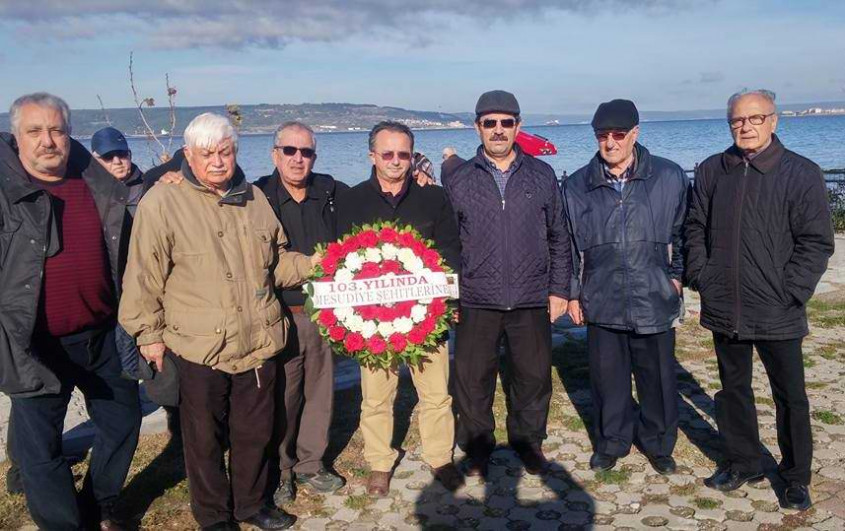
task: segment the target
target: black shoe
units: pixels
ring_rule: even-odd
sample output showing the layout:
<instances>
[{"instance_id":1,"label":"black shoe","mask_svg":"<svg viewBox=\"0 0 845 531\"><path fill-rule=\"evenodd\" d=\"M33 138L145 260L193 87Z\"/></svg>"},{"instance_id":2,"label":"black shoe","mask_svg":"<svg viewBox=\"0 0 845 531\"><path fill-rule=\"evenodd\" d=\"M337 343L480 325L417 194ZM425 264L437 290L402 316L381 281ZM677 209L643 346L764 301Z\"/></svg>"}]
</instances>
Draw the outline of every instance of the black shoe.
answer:
<instances>
[{"instance_id":1,"label":"black shoe","mask_svg":"<svg viewBox=\"0 0 845 531\"><path fill-rule=\"evenodd\" d=\"M24 490L19 468L15 465L12 465L8 471L6 477L6 489L8 494L12 495L23 494Z\"/></svg>"},{"instance_id":2,"label":"black shoe","mask_svg":"<svg viewBox=\"0 0 845 531\"><path fill-rule=\"evenodd\" d=\"M321 467L316 473L308 474L296 473L296 482L297 486L308 487L318 493L331 493L341 488L345 485L345 480L341 477Z\"/></svg>"},{"instance_id":3,"label":"black shoe","mask_svg":"<svg viewBox=\"0 0 845 531\"><path fill-rule=\"evenodd\" d=\"M295 492L292 479L286 478L282 478L278 488L274 494L273 500L276 506L282 506L295 500Z\"/></svg>"},{"instance_id":4,"label":"black shoe","mask_svg":"<svg viewBox=\"0 0 845 531\"><path fill-rule=\"evenodd\" d=\"M710 488L725 492L732 491L737 489L746 483L755 483L764 479L764 475L758 471L752 473L739 471L730 466L721 467L710 477L704 480L704 484Z\"/></svg>"},{"instance_id":5,"label":"black shoe","mask_svg":"<svg viewBox=\"0 0 845 531\"><path fill-rule=\"evenodd\" d=\"M285 512L275 507L264 507L258 513L247 519L242 522L254 526L262 530L273 530L286 529L292 526L296 522L296 517Z\"/></svg>"},{"instance_id":6,"label":"black shoe","mask_svg":"<svg viewBox=\"0 0 845 531\"><path fill-rule=\"evenodd\" d=\"M519 456L523 463L526 473L533 475L540 475L548 468L549 463L542 451L541 447L532 447L517 453Z\"/></svg>"},{"instance_id":7,"label":"black shoe","mask_svg":"<svg viewBox=\"0 0 845 531\"><path fill-rule=\"evenodd\" d=\"M792 482L787 488L784 494L781 506L786 509L795 509L800 511L804 511L810 508L812 504L808 487L804 485L794 482Z\"/></svg>"},{"instance_id":8,"label":"black shoe","mask_svg":"<svg viewBox=\"0 0 845 531\"><path fill-rule=\"evenodd\" d=\"M618 457L596 452L591 456L589 463L591 470L598 472L611 470L615 465Z\"/></svg>"},{"instance_id":9,"label":"black shoe","mask_svg":"<svg viewBox=\"0 0 845 531\"><path fill-rule=\"evenodd\" d=\"M650 463L655 471L662 475L667 475L674 474L676 470L676 463L672 456L647 456Z\"/></svg>"},{"instance_id":10,"label":"black shoe","mask_svg":"<svg viewBox=\"0 0 845 531\"><path fill-rule=\"evenodd\" d=\"M206 526L202 527L202 531L240 531L240 528L237 523L229 521L230 522L222 522L216 523L210 526Z\"/></svg>"},{"instance_id":11,"label":"black shoe","mask_svg":"<svg viewBox=\"0 0 845 531\"><path fill-rule=\"evenodd\" d=\"M473 458L469 457L465 458L463 463L464 467L464 475L467 477L479 477L483 479L487 478L489 471L489 456L485 456L483 457Z\"/></svg>"}]
</instances>

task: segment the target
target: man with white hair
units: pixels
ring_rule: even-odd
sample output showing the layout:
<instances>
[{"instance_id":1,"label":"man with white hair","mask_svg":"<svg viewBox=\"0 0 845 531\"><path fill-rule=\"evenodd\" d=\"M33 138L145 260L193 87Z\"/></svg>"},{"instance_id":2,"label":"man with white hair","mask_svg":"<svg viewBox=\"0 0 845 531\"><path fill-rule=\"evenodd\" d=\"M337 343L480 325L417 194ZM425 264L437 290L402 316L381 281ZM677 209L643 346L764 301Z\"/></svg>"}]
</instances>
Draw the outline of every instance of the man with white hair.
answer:
<instances>
[{"instance_id":1,"label":"man with white hair","mask_svg":"<svg viewBox=\"0 0 845 531\"><path fill-rule=\"evenodd\" d=\"M808 400L805 388L802 341L808 332L806 307L835 247L825 181L818 165L785 148L775 133L778 121L774 94L766 89L736 93L728 101L727 121L735 143L724 152L710 157L698 167L686 228L687 246L687 282L701 294L701 325L713 332L722 389L716 393L716 421L724 443L724 461L705 484L717 490L730 491L762 479L762 457L752 383L753 349L759 353L770 382L776 410L777 437L782 457L778 471L787 488L779 500L784 508L804 510L811 506L809 489L813 447Z\"/></svg>"},{"instance_id":2,"label":"man with white hair","mask_svg":"<svg viewBox=\"0 0 845 531\"><path fill-rule=\"evenodd\" d=\"M111 513L126 477L137 444L141 418L137 382L120 378L121 366L114 339L119 273L128 232L125 184L113 178L81 144L71 139L70 109L62 99L44 92L20 96L9 109L12 134L0 133L0 391L11 397L10 445L15 462L20 468L29 511L38 528L56 530L98 527L102 530L121 529ZM96 433L82 492L77 495L70 466L61 452L64 419L74 386L82 391Z\"/></svg>"},{"instance_id":3,"label":"man with white hair","mask_svg":"<svg viewBox=\"0 0 845 531\"><path fill-rule=\"evenodd\" d=\"M155 187L146 194L136 213L119 314L121 324L137 340L142 356L162 371L165 349L173 353L178 368L184 452L193 514L203 529L238 529L237 522L244 522L265 529L283 529L293 524L293 517L264 502L275 409L276 366L275 357L287 341L288 326L274 289L298 285L309 275L315 258L285 250L287 237L263 193L246 181L241 171L236 171L237 135L227 118L207 112L194 119L185 130L185 159L178 184ZM227 439L229 451L229 475L223 462Z\"/></svg>"}]
</instances>

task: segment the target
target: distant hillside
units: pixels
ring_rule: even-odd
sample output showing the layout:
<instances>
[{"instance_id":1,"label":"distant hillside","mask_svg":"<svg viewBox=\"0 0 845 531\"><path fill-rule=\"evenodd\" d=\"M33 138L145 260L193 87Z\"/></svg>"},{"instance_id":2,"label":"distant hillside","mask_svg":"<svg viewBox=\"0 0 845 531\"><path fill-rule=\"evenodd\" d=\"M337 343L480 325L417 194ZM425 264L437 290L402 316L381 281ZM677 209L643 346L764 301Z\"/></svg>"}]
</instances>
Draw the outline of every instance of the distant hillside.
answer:
<instances>
[{"instance_id":1,"label":"distant hillside","mask_svg":"<svg viewBox=\"0 0 845 531\"><path fill-rule=\"evenodd\" d=\"M320 131L352 131L367 130L380 121L389 119L399 121L413 128L430 128L463 127L469 124L463 122L454 114L410 110L393 107L384 107L364 104L324 103L320 104L266 104L237 106L242 119L240 131L244 133L266 133L274 131L280 123L290 120L300 120ZM128 135L144 135L145 131L136 108L120 108L103 111L98 109L73 109L72 114L72 124L74 136L87 136L110 123ZM194 117L204 112L227 113L225 105L204 107L176 107L176 134L180 134ZM169 109L164 106L144 110L147 119L153 129L158 133L169 130ZM0 115L0 130L9 130L8 112Z\"/></svg>"}]
</instances>

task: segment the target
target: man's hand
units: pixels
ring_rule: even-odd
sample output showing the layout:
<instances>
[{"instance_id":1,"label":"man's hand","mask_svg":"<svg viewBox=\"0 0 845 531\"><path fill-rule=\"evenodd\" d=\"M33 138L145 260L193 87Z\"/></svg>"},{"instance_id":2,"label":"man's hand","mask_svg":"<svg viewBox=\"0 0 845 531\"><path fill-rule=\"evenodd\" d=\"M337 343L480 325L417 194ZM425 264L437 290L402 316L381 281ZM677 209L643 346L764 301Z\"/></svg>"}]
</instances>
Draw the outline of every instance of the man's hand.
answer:
<instances>
[{"instance_id":1,"label":"man's hand","mask_svg":"<svg viewBox=\"0 0 845 531\"><path fill-rule=\"evenodd\" d=\"M549 295L549 304L548 309L551 323L553 323L567 311L568 301L561 297L554 295Z\"/></svg>"},{"instance_id":2,"label":"man's hand","mask_svg":"<svg viewBox=\"0 0 845 531\"><path fill-rule=\"evenodd\" d=\"M158 372L162 372L164 363L163 362L166 347L164 343L159 342L147 345L141 346L139 348L141 354L147 362L151 362L155 363Z\"/></svg>"},{"instance_id":3,"label":"man's hand","mask_svg":"<svg viewBox=\"0 0 845 531\"><path fill-rule=\"evenodd\" d=\"M320 252L316 252L310 257L312 268L317 266L322 260L324 256L324 253Z\"/></svg>"},{"instance_id":4,"label":"man's hand","mask_svg":"<svg viewBox=\"0 0 845 531\"><path fill-rule=\"evenodd\" d=\"M178 184L182 182L184 178L180 172L171 171L164 174L156 181L156 185L159 184Z\"/></svg>"},{"instance_id":5,"label":"man's hand","mask_svg":"<svg viewBox=\"0 0 845 531\"><path fill-rule=\"evenodd\" d=\"M584 323L583 313L580 304L579 300L576 299L569 301L567 314L576 326L582 326Z\"/></svg>"},{"instance_id":6,"label":"man's hand","mask_svg":"<svg viewBox=\"0 0 845 531\"><path fill-rule=\"evenodd\" d=\"M671 281L679 295L682 295L682 284L679 280L673 279Z\"/></svg>"}]
</instances>

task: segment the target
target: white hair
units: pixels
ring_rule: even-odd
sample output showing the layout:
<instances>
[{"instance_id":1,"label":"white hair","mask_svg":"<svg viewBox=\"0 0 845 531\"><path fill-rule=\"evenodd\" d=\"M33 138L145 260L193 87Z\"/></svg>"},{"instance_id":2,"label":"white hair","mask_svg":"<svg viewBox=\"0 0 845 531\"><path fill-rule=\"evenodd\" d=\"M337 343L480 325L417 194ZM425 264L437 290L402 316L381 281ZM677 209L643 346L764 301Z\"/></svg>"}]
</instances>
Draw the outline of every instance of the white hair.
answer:
<instances>
[{"instance_id":1,"label":"white hair","mask_svg":"<svg viewBox=\"0 0 845 531\"><path fill-rule=\"evenodd\" d=\"M238 136L236 131L229 120L225 117L214 113L203 113L192 120L186 128L184 132L185 146L206 149L215 147L227 139L231 139L235 152L237 152L238 146Z\"/></svg>"},{"instance_id":2,"label":"white hair","mask_svg":"<svg viewBox=\"0 0 845 531\"><path fill-rule=\"evenodd\" d=\"M727 116L729 120L731 118L732 110L737 101L744 96L753 95L760 96L769 102L776 111L776 103L775 105L776 94L772 91L765 89L760 89L750 90L745 88L731 95L727 103Z\"/></svg>"},{"instance_id":3,"label":"white hair","mask_svg":"<svg viewBox=\"0 0 845 531\"><path fill-rule=\"evenodd\" d=\"M276 129L274 137L274 144L278 143L283 132L289 129L298 129L309 133L315 149L317 144L317 139L314 130L308 125L300 121L294 120L292 121L287 121L283 123Z\"/></svg>"},{"instance_id":4,"label":"white hair","mask_svg":"<svg viewBox=\"0 0 845 531\"><path fill-rule=\"evenodd\" d=\"M44 92L39 92L24 95L16 99L11 106L9 111L11 132L16 135L19 135L20 116L22 107L30 104L54 109L60 112L62 115L67 134L70 135L71 131L71 112L67 103L60 97Z\"/></svg>"}]
</instances>

